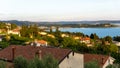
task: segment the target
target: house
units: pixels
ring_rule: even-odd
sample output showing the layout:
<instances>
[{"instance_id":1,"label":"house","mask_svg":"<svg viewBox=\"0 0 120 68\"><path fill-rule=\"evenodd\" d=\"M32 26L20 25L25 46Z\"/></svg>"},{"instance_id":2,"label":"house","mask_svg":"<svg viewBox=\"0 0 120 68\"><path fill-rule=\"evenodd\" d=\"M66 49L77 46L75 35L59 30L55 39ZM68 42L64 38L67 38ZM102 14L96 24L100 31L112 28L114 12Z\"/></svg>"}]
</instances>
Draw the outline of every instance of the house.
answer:
<instances>
[{"instance_id":1,"label":"house","mask_svg":"<svg viewBox=\"0 0 120 68\"><path fill-rule=\"evenodd\" d=\"M12 29L14 30L10 30L9 29L8 34L13 34L20 35L20 29Z\"/></svg>"},{"instance_id":2,"label":"house","mask_svg":"<svg viewBox=\"0 0 120 68\"><path fill-rule=\"evenodd\" d=\"M80 38L80 42L83 43L89 44L90 42L90 38L88 37L84 37L86 38Z\"/></svg>"},{"instance_id":3,"label":"house","mask_svg":"<svg viewBox=\"0 0 120 68\"><path fill-rule=\"evenodd\" d=\"M45 32L38 32L39 34L45 36L43 35L47 35L47 33Z\"/></svg>"},{"instance_id":4,"label":"house","mask_svg":"<svg viewBox=\"0 0 120 68\"><path fill-rule=\"evenodd\" d=\"M78 40L82 37L77 36L74 37L75 40Z\"/></svg>"},{"instance_id":5,"label":"house","mask_svg":"<svg viewBox=\"0 0 120 68\"><path fill-rule=\"evenodd\" d=\"M43 40L39 40L35 39L35 41L31 43L31 46L48 46L47 41Z\"/></svg>"},{"instance_id":6,"label":"house","mask_svg":"<svg viewBox=\"0 0 120 68\"><path fill-rule=\"evenodd\" d=\"M43 40L38 40L37 42L36 40L36 45L39 46L47 46L47 41Z\"/></svg>"},{"instance_id":7,"label":"house","mask_svg":"<svg viewBox=\"0 0 120 68\"><path fill-rule=\"evenodd\" d=\"M0 59L3 60L4 60L8 63L9 63L10 68L13 64L12 65L14 58L15 58L19 56L22 56L28 60L29 60L33 59L36 55L41 59L47 54L51 54L54 58L58 60L59 64L59 68L82 68L84 67L83 58L83 54L75 53L72 51L68 49L64 49L51 47L46 47L38 46L40 47L32 46L27 45L29 46L18 46L12 45L0 51Z\"/></svg>"},{"instance_id":8,"label":"house","mask_svg":"<svg viewBox=\"0 0 120 68\"><path fill-rule=\"evenodd\" d=\"M65 34L61 34L61 37L69 37L69 35Z\"/></svg>"},{"instance_id":9,"label":"house","mask_svg":"<svg viewBox=\"0 0 120 68\"><path fill-rule=\"evenodd\" d=\"M99 66L102 68L106 68L106 66L110 65L108 64L113 64L113 63L115 59L109 56L103 55L91 54L84 54L84 63L85 63L96 60L97 61L98 61Z\"/></svg>"},{"instance_id":10,"label":"house","mask_svg":"<svg viewBox=\"0 0 120 68\"><path fill-rule=\"evenodd\" d=\"M51 34L49 34L46 36L53 38L55 38L55 36Z\"/></svg>"},{"instance_id":11,"label":"house","mask_svg":"<svg viewBox=\"0 0 120 68\"><path fill-rule=\"evenodd\" d=\"M116 41L113 41L114 45L115 43L119 48L120 46L120 42Z\"/></svg>"}]
</instances>

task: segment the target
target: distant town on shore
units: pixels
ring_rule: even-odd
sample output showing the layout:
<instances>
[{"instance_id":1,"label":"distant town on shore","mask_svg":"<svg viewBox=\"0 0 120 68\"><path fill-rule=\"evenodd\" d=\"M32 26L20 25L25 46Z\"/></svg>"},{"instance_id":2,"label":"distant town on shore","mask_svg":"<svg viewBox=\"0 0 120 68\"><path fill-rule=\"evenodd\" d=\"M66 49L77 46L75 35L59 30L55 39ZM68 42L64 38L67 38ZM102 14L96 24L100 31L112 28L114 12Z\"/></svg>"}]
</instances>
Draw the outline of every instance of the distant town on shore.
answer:
<instances>
[{"instance_id":1,"label":"distant town on shore","mask_svg":"<svg viewBox=\"0 0 120 68\"><path fill-rule=\"evenodd\" d=\"M30 24L36 24L40 26L47 26L47 27L50 27L50 26L60 26L60 27L79 27L80 28L80 27L119 27L120 25L118 25L118 24L120 24L120 21L119 20L98 20L98 21L58 21L58 22L31 22L31 21L18 21L18 20L8 20L8 21L0 21L0 22L5 22L5 23L8 23L9 22L10 23L16 24L20 26L22 25L30 25ZM75 24L73 25L73 24ZM117 25L116 25L117 24Z\"/></svg>"}]
</instances>

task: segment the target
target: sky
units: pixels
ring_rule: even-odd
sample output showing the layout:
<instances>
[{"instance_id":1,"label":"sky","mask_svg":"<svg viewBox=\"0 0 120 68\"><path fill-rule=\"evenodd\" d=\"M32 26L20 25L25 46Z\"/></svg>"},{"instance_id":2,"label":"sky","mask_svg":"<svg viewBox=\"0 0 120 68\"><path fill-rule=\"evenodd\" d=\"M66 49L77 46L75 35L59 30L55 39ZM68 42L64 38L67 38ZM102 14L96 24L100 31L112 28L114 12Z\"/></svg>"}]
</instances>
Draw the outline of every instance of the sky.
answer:
<instances>
[{"instance_id":1,"label":"sky","mask_svg":"<svg viewBox=\"0 0 120 68\"><path fill-rule=\"evenodd\" d=\"M74 21L91 20L120 20L120 0L0 0L0 20L14 20L31 21Z\"/></svg>"}]
</instances>

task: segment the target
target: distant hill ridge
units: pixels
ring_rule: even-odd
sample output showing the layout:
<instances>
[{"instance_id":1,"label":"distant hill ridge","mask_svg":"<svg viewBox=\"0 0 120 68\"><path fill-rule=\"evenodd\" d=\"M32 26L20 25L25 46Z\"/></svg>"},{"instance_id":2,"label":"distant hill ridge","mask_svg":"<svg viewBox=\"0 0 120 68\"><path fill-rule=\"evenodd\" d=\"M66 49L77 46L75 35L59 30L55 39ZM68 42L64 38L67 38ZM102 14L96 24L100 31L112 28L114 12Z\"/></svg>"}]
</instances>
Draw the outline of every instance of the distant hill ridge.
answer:
<instances>
[{"instance_id":1,"label":"distant hill ridge","mask_svg":"<svg viewBox=\"0 0 120 68\"><path fill-rule=\"evenodd\" d=\"M9 23L13 23L21 26L22 25L28 25L32 24L45 25L53 25L51 24L55 25L59 25L70 24L99 24L110 23L114 24L112 23L120 23L120 20L106 20L92 21L66 21L52 22L38 22L24 21L12 20L9 20L5 21L0 21L1 22Z\"/></svg>"}]
</instances>

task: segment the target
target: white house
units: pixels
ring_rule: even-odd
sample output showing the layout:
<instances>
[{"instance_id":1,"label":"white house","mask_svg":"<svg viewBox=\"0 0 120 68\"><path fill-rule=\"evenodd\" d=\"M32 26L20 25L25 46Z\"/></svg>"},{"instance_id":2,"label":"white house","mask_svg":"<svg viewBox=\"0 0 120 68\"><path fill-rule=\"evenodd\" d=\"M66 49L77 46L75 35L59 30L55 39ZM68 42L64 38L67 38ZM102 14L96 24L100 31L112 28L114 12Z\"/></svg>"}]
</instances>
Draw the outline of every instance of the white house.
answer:
<instances>
[{"instance_id":1,"label":"white house","mask_svg":"<svg viewBox=\"0 0 120 68\"><path fill-rule=\"evenodd\" d=\"M35 46L33 45L38 46L48 46L48 45L47 41L43 40L36 40L30 44L32 45L30 46Z\"/></svg>"},{"instance_id":2,"label":"white house","mask_svg":"<svg viewBox=\"0 0 120 68\"><path fill-rule=\"evenodd\" d=\"M12 30L8 30L8 34L14 34L19 35L20 34L20 30L16 29Z\"/></svg>"}]
</instances>

